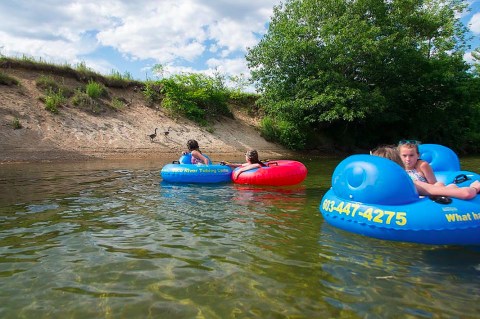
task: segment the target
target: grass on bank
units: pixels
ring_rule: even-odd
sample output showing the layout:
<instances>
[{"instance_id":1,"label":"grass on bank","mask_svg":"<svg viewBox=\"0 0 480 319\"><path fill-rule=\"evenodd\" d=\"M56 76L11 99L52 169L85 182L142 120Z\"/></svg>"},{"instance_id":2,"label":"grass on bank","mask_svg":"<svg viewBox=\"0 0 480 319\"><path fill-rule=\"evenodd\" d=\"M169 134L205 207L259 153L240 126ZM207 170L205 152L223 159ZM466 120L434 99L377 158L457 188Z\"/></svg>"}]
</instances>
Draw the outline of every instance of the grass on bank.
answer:
<instances>
[{"instance_id":1,"label":"grass on bank","mask_svg":"<svg viewBox=\"0 0 480 319\"><path fill-rule=\"evenodd\" d=\"M18 117L15 117L12 121L12 125L14 129L21 129L23 127Z\"/></svg>"},{"instance_id":2,"label":"grass on bank","mask_svg":"<svg viewBox=\"0 0 480 319\"><path fill-rule=\"evenodd\" d=\"M131 88L135 91L142 92L147 105L153 108L162 108L173 117L185 117L209 129L213 119L223 116L233 117L229 105L247 110L249 115L258 114L258 108L255 103L259 95L242 92L240 87L233 89L226 86L226 78L218 74L211 76L194 73L186 73L165 78L156 81L148 80L144 82L134 80L128 72L121 74L113 70L111 75L105 76L97 73L86 66L84 62L74 65L65 64L61 65L50 63L42 59L37 60L24 55L18 58L0 56L0 68L21 68L45 73L37 79L36 85L45 93L44 101L47 109L54 114L58 113L61 106L70 103L93 113L100 113L104 104L117 111L125 106L125 100L109 97L108 88L119 88L124 89ZM70 77L86 84L82 87L73 89L67 87L58 77ZM109 100L106 104L98 100L102 98ZM244 85L239 79L232 79ZM9 79L8 83L16 83ZM0 82L2 77L0 72Z\"/></svg>"},{"instance_id":3,"label":"grass on bank","mask_svg":"<svg viewBox=\"0 0 480 319\"><path fill-rule=\"evenodd\" d=\"M0 85L8 85L6 86L14 85L18 85L19 83L17 79L2 72L0 72Z\"/></svg>"},{"instance_id":4,"label":"grass on bank","mask_svg":"<svg viewBox=\"0 0 480 319\"><path fill-rule=\"evenodd\" d=\"M84 62L79 63L73 66L69 64L65 64L61 65L48 62L42 59L37 59L24 55L21 57L12 57L0 56L0 69L15 68L45 72L45 73L74 78L81 82L88 83L88 81L95 81L103 84L108 87L117 88L127 88L135 86L141 86L142 82L134 80L128 72L122 75L118 72L112 71L111 75L102 75L93 71L92 69L88 68Z\"/></svg>"}]
</instances>

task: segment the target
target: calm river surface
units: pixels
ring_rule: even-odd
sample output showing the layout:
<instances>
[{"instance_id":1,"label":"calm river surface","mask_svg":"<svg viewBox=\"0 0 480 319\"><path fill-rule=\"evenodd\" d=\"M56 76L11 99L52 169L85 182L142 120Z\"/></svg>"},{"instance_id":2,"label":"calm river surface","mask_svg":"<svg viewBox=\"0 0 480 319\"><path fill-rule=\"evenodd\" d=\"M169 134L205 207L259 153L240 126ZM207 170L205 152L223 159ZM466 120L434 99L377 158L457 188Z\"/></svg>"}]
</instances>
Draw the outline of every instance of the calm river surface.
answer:
<instances>
[{"instance_id":1,"label":"calm river surface","mask_svg":"<svg viewBox=\"0 0 480 319\"><path fill-rule=\"evenodd\" d=\"M480 249L462 247L432 246L381 241L334 229L323 221L318 209L321 198L330 185L331 174L340 159L335 158L300 159L309 169L308 178L299 186L275 188L221 184L212 186L164 184L158 172L166 162L141 161L0 165L0 318L318 318L478 318L480 311ZM462 169L480 172L480 158L462 158Z\"/></svg>"}]
</instances>

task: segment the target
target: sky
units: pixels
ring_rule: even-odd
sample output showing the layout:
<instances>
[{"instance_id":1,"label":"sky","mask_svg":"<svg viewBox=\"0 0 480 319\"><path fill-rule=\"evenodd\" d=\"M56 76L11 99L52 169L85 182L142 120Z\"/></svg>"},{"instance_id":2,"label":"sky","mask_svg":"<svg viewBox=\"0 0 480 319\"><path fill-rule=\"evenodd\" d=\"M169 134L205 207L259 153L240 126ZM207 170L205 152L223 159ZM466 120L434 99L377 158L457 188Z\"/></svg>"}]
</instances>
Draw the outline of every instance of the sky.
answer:
<instances>
[{"instance_id":1,"label":"sky","mask_svg":"<svg viewBox=\"0 0 480 319\"><path fill-rule=\"evenodd\" d=\"M75 1L55 0L0 0L0 54L11 57L28 56L48 62L75 66L80 63L106 76L116 72L129 75L136 80L156 79L158 74L152 73L152 67L160 63L164 68L164 76L184 72L204 73L211 75L215 72L228 76L249 75L245 57L248 48L256 45L267 31L274 6L280 4L281 0L99 0L79 0ZM470 12L462 16L461 20L469 29L473 38L471 43L473 48L480 47L480 0L469 0ZM472 56L467 52L465 59L470 62Z\"/></svg>"}]
</instances>

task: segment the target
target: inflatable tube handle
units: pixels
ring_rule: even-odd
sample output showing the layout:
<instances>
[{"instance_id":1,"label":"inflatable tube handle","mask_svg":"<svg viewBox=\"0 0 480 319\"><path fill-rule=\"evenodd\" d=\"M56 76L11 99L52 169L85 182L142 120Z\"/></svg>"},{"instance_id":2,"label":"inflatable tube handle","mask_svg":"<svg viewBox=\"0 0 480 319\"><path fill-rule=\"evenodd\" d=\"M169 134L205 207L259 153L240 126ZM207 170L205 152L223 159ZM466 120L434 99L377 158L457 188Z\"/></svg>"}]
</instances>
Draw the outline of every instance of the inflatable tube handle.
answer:
<instances>
[{"instance_id":1,"label":"inflatable tube handle","mask_svg":"<svg viewBox=\"0 0 480 319\"><path fill-rule=\"evenodd\" d=\"M454 184L459 184L464 182L470 179L466 174L460 174L456 176L453 181Z\"/></svg>"},{"instance_id":2,"label":"inflatable tube handle","mask_svg":"<svg viewBox=\"0 0 480 319\"><path fill-rule=\"evenodd\" d=\"M278 162L268 162L267 165L268 167L274 164L276 165L274 166L278 166Z\"/></svg>"},{"instance_id":3,"label":"inflatable tube handle","mask_svg":"<svg viewBox=\"0 0 480 319\"><path fill-rule=\"evenodd\" d=\"M430 199L435 202L439 204L441 204L446 205L451 203L452 201L453 200L449 197L445 196L435 196L431 195L433 196L429 196Z\"/></svg>"},{"instance_id":4,"label":"inflatable tube handle","mask_svg":"<svg viewBox=\"0 0 480 319\"><path fill-rule=\"evenodd\" d=\"M180 161L176 160L172 161L172 164L180 164Z\"/></svg>"}]
</instances>

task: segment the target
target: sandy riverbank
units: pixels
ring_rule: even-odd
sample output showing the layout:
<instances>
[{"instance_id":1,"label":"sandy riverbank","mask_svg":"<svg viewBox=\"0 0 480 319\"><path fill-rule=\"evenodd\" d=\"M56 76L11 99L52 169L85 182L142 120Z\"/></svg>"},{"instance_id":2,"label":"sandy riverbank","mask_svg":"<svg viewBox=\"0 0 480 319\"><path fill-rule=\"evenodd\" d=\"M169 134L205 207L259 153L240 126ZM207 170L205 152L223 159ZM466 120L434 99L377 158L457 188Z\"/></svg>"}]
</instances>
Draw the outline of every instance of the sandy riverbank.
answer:
<instances>
[{"instance_id":1,"label":"sandy riverbank","mask_svg":"<svg viewBox=\"0 0 480 319\"><path fill-rule=\"evenodd\" d=\"M36 81L43 73L20 69L2 69L2 71L19 80L20 85L14 86L0 85L0 163L18 162L67 161L98 159L129 159L152 158L164 159L177 158L184 149L187 139L196 139L204 153L209 154L213 159L222 158L236 158L248 149L257 149L263 158L279 158L292 156L291 152L276 144L266 141L260 134L258 128L258 119L249 116L232 106L233 118L222 118L215 122L208 130L184 119L172 119L159 107L147 107L142 93L132 89L109 89L109 95L127 102L120 110L109 109L96 115L68 104L61 107L58 114L53 114L45 109L45 104L41 99L44 93L36 87ZM52 75L64 85L75 88L82 84L73 79ZM14 129L13 123L17 118L23 128ZM154 132L158 128L156 137L153 141L147 136Z\"/></svg>"}]
</instances>

